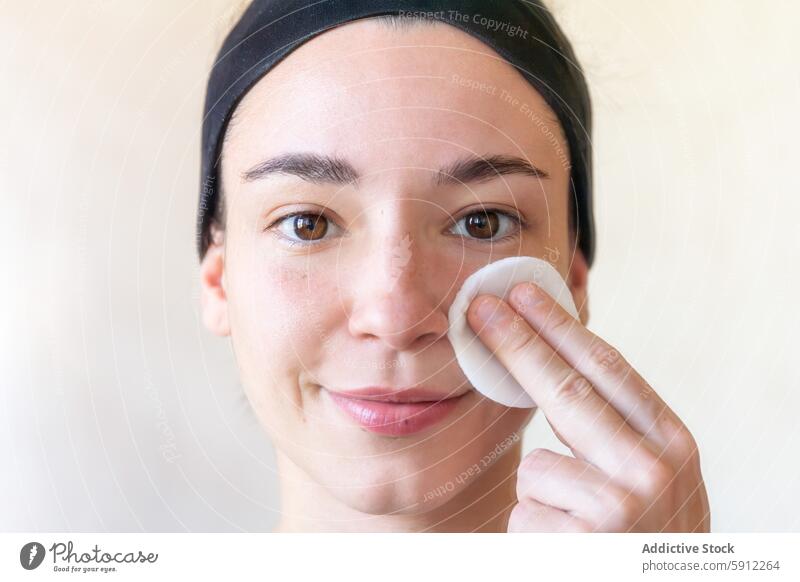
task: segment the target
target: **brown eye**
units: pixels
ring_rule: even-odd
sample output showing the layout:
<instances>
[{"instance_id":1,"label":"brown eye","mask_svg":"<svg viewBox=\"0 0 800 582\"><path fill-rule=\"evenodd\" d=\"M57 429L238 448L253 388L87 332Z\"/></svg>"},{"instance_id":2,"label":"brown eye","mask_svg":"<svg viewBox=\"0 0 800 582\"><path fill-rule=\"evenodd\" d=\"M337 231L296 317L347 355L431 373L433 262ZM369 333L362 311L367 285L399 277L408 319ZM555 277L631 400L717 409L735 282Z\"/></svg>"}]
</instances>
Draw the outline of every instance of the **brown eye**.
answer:
<instances>
[{"instance_id":1,"label":"brown eye","mask_svg":"<svg viewBox=\"0 0 800 582\"><path fill-rule=\"evenodd\" d=\"M320 239L326 234L328 225L327 220L324 216L320 215L304 214L294 216L294 225L293 223L294 234L304 241L315 241Z\"/></svg>"},{"instance_id":2,"label":"brown eye","mask_svg":"<svg viewBox=\"0 0 800 582\"><path fill-rule=\"evenodd\" d=\"M492 212L480 212L467 215L466 220L466 229L468 233L476 238L493 238L499 229L499 219L496 213Z\"/></svg>"},{"instance_id":3,"label":"brown eye","mask_svg":"<svg viewBox=\"0 0 800 582\"><path fill-rule=\"evenodd\" d=\"M331 231L336 231L340 228L332 221L322 214L312 212L298 213L300 212L287 215L277 220L264 230L270 231L282 241L291 246L300 245L309 246L323 243L327 239L331 238Z\"/></svg>"},{"instance_id":4,"label":"brown eye","mask_svg":"<svg viewBox=\"0 0 800 582\"><path fill-rule=\"evenodd\" d=\"M498 209L483 209L463 216L462 218L456 221L456 234L476 240L490 243L504 241L511 238L523 228L526 224L521 217Z\"/></svg>"}]
</instances>

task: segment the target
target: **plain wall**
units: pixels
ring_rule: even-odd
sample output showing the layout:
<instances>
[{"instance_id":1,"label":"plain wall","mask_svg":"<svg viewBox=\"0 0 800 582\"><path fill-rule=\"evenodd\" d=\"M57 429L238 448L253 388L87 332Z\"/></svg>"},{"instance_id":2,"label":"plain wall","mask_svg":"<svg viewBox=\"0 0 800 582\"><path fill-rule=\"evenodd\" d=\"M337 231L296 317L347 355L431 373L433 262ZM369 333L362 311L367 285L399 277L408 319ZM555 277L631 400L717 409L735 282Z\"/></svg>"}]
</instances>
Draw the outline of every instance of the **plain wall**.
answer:
<instances>
[{"instance_id":1,"label":"plain wall","mask_svg":"<svg viewBox=\"0 0 800 582\"><path fill-rule=\"evenodd\" d=\"M199 132L204 85L214 48L229 24L231 2L211 0L49 2L6 2L0 24L2 239L4 254L0 330L0 526L1 530L200 531L268 531L276 520L278 501L273 451L244 399L228 343L209 334L199 322L194 225L199 169ZM797 342L800 187L796 141L800 131L800 38L795 31L800 5L790 2L567 0L551 3L588 73L594 100L598 256L590 275L591 329L617 346L682 417L699 441L715 531L800 531ZM566 453L540 413L525 436L525 451L542 445Z\"/></svg>"}]
</instances>

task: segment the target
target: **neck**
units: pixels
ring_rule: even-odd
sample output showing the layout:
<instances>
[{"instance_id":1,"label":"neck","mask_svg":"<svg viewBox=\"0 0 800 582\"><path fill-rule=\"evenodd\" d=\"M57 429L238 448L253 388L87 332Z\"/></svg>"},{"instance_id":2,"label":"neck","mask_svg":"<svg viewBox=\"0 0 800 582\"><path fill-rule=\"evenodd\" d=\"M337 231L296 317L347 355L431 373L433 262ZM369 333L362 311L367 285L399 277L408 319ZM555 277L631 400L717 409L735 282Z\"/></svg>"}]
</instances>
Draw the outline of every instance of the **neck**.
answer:
<instances>
[{"instance_id":1,"label":"neck","mask_svg":"<svg viewBox=\"0 0 800 582\"><path fill-rule=\"evenodd\" d=\"M516 476L521 457L521 442L517 442L508 451L477 478L444 504L429 512L412 515L371 515L353 509L332 496L326 488L314 482L307 474L280 451L276 450L280 479L282 517L274 532L326 532L343 531L376 532L506 532L510 512L517 502L516 491Z\"/></svg>"}]
</instances>

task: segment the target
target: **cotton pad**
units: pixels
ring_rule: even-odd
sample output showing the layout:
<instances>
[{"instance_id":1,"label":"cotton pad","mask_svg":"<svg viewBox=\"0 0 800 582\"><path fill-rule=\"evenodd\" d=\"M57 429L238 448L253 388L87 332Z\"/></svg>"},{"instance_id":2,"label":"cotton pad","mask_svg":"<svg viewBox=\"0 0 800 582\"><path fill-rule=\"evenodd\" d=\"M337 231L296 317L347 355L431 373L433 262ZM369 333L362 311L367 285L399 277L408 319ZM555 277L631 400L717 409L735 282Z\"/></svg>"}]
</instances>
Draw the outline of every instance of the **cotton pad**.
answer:
<instances>
[{"instance_id":1,"label":"cotton pad","mask_svg":"<svg viewBox=\"0 0 800 582\"><path fill-rule=\"evenodd\" d=\"M530 281L540 287L552 297L569 313L575 318L580 318L567 285L558 272L549 262L534 257L516 256L502 259L487 265L469 276L464 282L449 310L449 325L448 336L455 352L457 360L469 381L479 392L488 398L508 407L531 408L537 406L531 397L475 333L469 324L466 316L469 305L476 296L483 294L493 294L507 301L511 290L519 283Z\"/></svg>"}]
</instances>

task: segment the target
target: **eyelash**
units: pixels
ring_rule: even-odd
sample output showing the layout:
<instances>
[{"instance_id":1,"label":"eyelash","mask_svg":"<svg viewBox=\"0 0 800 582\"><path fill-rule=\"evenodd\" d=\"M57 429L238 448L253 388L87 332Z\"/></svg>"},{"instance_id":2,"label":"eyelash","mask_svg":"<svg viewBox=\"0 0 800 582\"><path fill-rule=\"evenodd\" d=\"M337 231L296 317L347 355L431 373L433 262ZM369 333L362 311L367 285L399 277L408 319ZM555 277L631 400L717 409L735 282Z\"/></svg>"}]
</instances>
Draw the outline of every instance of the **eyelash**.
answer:
<instances>
[{"instance_id":1,"label":"eyelash","mask_svg":"<svg viewBox=\"0 0 800 582\"><path fill-rule=\"evenodd\" d=\"M294 212L277 219L264 230L274 231L275 227L288 220L301 216L322 216L331 223L333 222L324 213L304 212ZM300 241L294 240L278 232L273 232L273 235L284 241L291 247L300 246L309 247L324 243L326 240L312 241Z\"/></svg>"},{"instance_id":2,"label":"eyelash","mask_svg":"<svg viewBox=\"0 0 800 582\"><path fill-rule=\"evenodd\" d=\"M504 216L510 219L516 226L515 232L504 236L500 238L486 239L470 238L469 240L475 241L480 243L495 244L499 244L514 239L520 232L528 227L528 223L519 215L508 212L498 208L487 207L469 211L454 222L457 223L466 218L472 215L482 213L486 214L493 213ZM464 235L455 235L459 237Z\"/></svg>"},{"instance_id":3,"label":"eyelash","mask_svg":"<svg viewBox=\"0 0 800 582\"><path fill-rule=\"evenodd\" d=\"M518 232L527 228L528 224L521 216L507 212L501 209L489 207L471 211L465 214L454 222L457 223L470 216L482 212L486 214L491 213L496 213L512 220L516 224L518 231L498 239L469 239L478 242L498 244L517 237ZM301 216L324 216L329 222L333 222L324 213L304 212L294 212L277 219L268 226L265 230L274 231L275 227L285 221ZM273 232L273 235L283 240L291 247L300 246L309 247L324 243L326 240L312 241L300 241L294 240L279 233Z\"/></svg>"}]
</instances>

